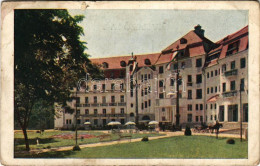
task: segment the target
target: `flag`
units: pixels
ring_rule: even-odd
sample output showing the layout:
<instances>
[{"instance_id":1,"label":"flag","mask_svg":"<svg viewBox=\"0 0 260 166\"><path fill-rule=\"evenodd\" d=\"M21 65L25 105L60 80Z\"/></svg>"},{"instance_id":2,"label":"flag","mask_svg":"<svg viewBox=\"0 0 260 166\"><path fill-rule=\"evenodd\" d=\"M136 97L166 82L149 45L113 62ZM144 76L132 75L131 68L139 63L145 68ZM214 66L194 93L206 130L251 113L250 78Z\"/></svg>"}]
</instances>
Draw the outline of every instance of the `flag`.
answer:
<instances>
[{"instance_id":1,"label":"flag","mask_svg":"<svg viewBox=\"0 0 260 166\"><path fill-rule=\"evenodd\" d=\"M135 60L133 63L133 68L131 72L130 70L130 75L133 75L135 72L137 68L138 64Z\"/></svg>"},{"instance_id":2,"label":"flag","mask_svg":"<svg viewBox=\"0 0 260 166\"><path fill-rule=\"evenodd\" d=\"M178 51L174 51L176 52L173 52L170 62L166 65L167 70L170 70L170 67L173 61L174 63L175 59L175 58L178 53Z\"/></svg>"}]
</instances>

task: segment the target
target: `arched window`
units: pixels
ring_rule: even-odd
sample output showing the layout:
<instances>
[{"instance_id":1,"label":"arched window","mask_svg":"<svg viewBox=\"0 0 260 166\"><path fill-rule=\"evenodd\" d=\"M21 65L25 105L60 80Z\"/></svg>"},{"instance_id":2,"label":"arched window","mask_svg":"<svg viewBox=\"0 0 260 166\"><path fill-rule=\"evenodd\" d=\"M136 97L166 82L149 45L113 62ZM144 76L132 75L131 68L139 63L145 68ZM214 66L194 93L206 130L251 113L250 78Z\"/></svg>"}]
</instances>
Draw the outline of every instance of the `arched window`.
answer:
<instances>
[{"instance_id":1,"label":"arched window","mask_svg":"<svg viewBox=\"0 0 260 166\"><path fill-rule=\"evenodd\" d=\"M121 67L126 67L126 62L125 61L121 61L120 63Z\"/></svg>"},{"instance_id":2,"label":"arched window","mask_svg":"<svg viewBox=\"0 0 260 166\"><path fill-rule=\"evenodd\" d=\"M145 59L145 61L144 61L146 65L151 65L151 63L149 59Z\"/></svg>"},{"instance_id":3,"label":"arched window","mask_svg":"<svg viewBox=\"0 0 260 166\"><path fill-rule=\"evenodd\" d=\"M134 117L134 113L130 113L130 117Z\"/></svg>"},{"instance_id":4,"label":"arched window","mask_svg":"<svg viewBox=\"0 0 260 166\"><path fill-rule=\"evenodd\" d=\"M142 120L150 120L150 117L146 115L142 117Z\"/></svg>"},{"instance_id":5,"label":"arched window","mask_svg":"<svg viewBox=\"0 0 260 166\"><path fill-rule=\"evenodd\" d=\"M108 68L109 67L108 63L104 62L103 62L102 66L104 67L102 68Z\"/></svg>"}]
</instances>

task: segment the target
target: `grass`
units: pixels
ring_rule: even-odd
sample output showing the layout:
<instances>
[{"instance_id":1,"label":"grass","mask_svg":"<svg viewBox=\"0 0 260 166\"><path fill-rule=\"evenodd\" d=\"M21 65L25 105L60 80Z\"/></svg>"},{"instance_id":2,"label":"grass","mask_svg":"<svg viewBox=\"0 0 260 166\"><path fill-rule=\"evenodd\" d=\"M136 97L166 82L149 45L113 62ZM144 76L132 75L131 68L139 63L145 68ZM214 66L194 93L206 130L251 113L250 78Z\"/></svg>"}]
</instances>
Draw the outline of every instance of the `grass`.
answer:
<instances>
[{"instance_id":1,"label":"grass","mask_svg":"<svg viewBox=\"0 0 260 166\"><path fill-rule=\"evenodd\" d=\"M239 139L235 139L236 143L234 145L226 144L227 138L222 138L216 139L215 137L205 136L174 136L176 137L164 138L150 141L146 142L138 142L121 144L99 147L85 148L77 152L73 151L53 152L49 152L37 154L31 155L33 154L28 155L24 154L17 155L14 157L21 157L28 158L26 157L41 158L248 158L247 144L248 146L247 141L240 142Z\"/></svg>"},{"instance_id":2,"label":"grass","mask_svg":"<svg viewBox=\"0 0 260 166\"><path fill-rule=\"evenodd\" d=\"M32 149L41 149L46 148L49 146L53 148L54 147L71 146L75 145L75 139L76 138L72 139L52 138L51 136L65 133L74 135L76 133L73 131L47 131L42 135L33 131L29 132L28 131L28 136L31 150ZM14 147L15 152L17 152L25 150L24 137L22 132L15 132L14 137L15 146ZM90 138L81 140L79 137L78 142L79 145L84 144L95 143L100 142L99 138L95 137L94 138ZM78 135L81 134L88 134L96 136L102 135L106 134L105 133L97 131L78 131ZM161 134L132 134L132 138L140 138L146 136L150 136L150 137L154 136L163 135ZM111 135L111 139L109 138L102 141L107 141L116 140L120 137L116 134L109 134ZM38 138L40 145L37 145L36 138L38 137ZM127 132L126 134L124 133L123 135L127 135Z\"/></svg>"}]
</instances>

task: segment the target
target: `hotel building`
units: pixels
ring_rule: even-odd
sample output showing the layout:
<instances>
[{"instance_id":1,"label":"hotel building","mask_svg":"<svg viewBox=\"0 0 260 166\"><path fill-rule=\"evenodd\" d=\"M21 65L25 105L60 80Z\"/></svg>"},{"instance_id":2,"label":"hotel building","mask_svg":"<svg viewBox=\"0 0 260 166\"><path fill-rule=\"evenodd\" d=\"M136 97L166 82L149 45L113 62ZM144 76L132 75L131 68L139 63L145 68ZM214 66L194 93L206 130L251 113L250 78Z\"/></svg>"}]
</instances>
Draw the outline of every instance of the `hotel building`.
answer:
<instances>
[{"instance_id":1,"label":"hotel building","mask_svg":"<svg viewBox=\"0 0 260 166\"><path fill-rule=\"evenodd\" d=\"M104 72L105 79L101 80L93 80L89 79L85 81L86 87L76 91L76 87L72 92L73 100L67 102L69 107L76 111L68 112L62 108L59 111L60 117L55 119L55 128L70 128L77 123L81 126L84 126L84 122L89 121L95 126L104 126L111 121L119 121L122 125L128 121L148 121L155 120L159 122L167 122L172 124L176 124L176 96L177 82L179 86L179 102L180 124L184 125L187 124L191 125L198 124L202 122L213 123L217 120L224 123L224 126L231 126L235 127L240 121L240 109L242 109L242 119L247 125L248 117L248 106L247 77L248 67L247 63L248 53L248 26L226 37L215 43L211 41L204 36L204 31L199 24L194 29L158 53L101 58L97 58L89 59L94 63L100 65ZM180 74L177 79L177 72ZM77 119L75 115L77 112Z\"/></svg>"}]
</instances>

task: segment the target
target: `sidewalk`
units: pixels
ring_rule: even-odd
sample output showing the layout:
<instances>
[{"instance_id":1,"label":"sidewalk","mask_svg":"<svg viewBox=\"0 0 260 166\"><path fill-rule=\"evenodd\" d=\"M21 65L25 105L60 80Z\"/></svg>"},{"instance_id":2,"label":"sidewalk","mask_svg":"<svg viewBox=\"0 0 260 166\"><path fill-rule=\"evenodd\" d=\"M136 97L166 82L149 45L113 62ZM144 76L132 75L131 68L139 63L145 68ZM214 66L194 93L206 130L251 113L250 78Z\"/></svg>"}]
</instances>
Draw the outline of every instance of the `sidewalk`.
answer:
<instances>
[{"instance_id":1,"label":"sidewalk","mask_svg":"<svg viewBox=\"0 0 260 166\"><path fill-rule=\"evenodd\" d=\"M81 149L83 148L92 147L96 147L113 145L126 143L135 142L140 142L142 138L137 138L133 139L127 139L119 140L115 141L103 142L88 144L79 145ZM180 136L184 135L184 131L179 131L175 132L160 132L160 134L167 134L163 136L149 137L149 140L153 140L158 139L171 137L176 136ZM73 146L67 146L65 147L61 147L48 149L34 150L30 151L33 153L40 153L52 151L65 151L72 150L73 148ZM221 133L217 136L220 137L236 138L240 138L240 136L239 135L229 134L225 134ZM210 136L214 136L214 137L216 136L215 132L214 134L208 133L194 133L193 131L192 135L197 135ZM243 137L244 139L244 136Z\"/></svg>"}]
</instances>

